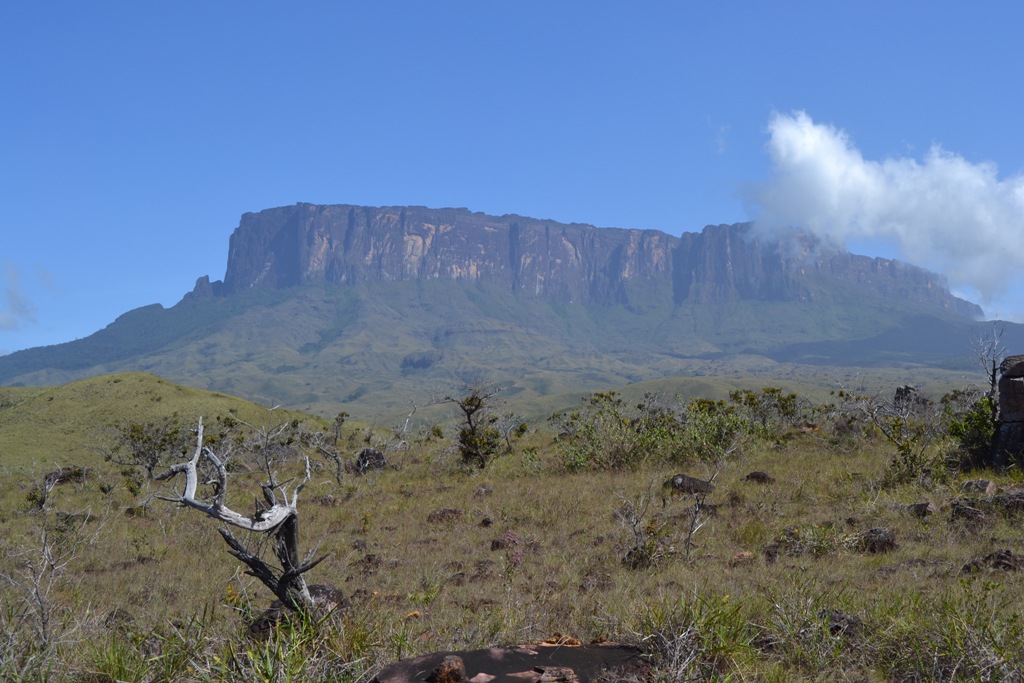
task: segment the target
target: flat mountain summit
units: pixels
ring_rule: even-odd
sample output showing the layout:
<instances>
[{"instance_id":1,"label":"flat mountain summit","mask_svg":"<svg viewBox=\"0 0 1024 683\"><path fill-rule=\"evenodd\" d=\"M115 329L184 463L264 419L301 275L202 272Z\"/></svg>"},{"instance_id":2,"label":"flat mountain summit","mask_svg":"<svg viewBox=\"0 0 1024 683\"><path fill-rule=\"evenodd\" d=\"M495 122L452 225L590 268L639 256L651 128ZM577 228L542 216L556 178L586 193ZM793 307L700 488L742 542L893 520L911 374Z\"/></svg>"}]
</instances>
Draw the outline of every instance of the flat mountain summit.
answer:
<instances>
[{"instance_id":1,"label":"flat mountain summit","mask_svg":"<svg viewBox=\"0 0 1024 683\"><path fill-rule=\"evenodd\" d=\"M54 384L113 371L145 371L182 383L329 415L341 409L364 418L403 411L460 382L479 377L508 387L508 395L547 406L581 393L675 377L709 377L741 373L778 380L814 368L929 368L958 371L970 363L970 341L989 329L978 306L951 295L944 277L899 261L853 255L796 232L780 240L757 234L749 224L719 225L676 236L659 231L605 228L509 215L491 216L462 209L300 204L244 214L230 239L225 279L199 278L193 291L171 308L154 305L130 311L87 339L0 356L0 382L7 384ZM1009 338L1020 334L1019 326L1010 325Z\"/></svg>"},{"instance_id":2,"label":"flat mountain summit","mask_svg":"<svg viewBox=\"0 0 1024 683\"><path fill-rule=\"evenodd\" d=\"M980 307L951 295L943 277L898 261L858 256L825 247L811 237L795 235L785 243L756 238L749 224L708 226L700 233L686 233L678 237L655 230L630 230L561 223L512 215L496 217L461 209L298 205L245 214L231 238L225 280L208 291L229 294L255 288L274 289L325 283L344 285L373 282L450 280L465 283L492 283L508 290L560 303L641 306L669 297L672 304L713 304L753 300L774 301L809 300L821 295L813 280L824 277L833 283L974 320L983 316Z\"/></svg>"}]
</instances>

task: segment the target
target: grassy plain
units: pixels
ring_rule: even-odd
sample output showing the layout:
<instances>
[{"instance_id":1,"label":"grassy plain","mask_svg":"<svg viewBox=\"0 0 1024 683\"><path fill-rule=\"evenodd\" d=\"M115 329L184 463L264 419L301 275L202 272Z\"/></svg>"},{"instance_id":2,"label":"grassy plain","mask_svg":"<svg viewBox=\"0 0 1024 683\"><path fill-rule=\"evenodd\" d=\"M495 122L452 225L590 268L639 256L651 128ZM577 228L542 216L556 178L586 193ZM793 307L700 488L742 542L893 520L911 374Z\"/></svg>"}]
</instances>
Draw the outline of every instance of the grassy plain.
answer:
<instances>
[{"instance_id":1,"label":"grassy plain","mask_svg":"<svg viewBox=\"0 0 1024 683\"><path fill-rule=\"evenodd\" d=\"M148 420L178 412L184 419L230 413L257 424L296 417L141 375L120 375L51 388L0 390L0 435L7 486L0 495L3 534L0 675L37 680L100 681L226 680L365 681L385 663L427 652L536 641L556 634L633 642L650 649L656 680L854 680L858 681L1019 680L1024 673L1022 606L1023 572L987 565L965 571L967 563L1003 550L1021 553L1020 519L993 512L971 521L952 513L965 481L985 477L1005 492L1021 485L1017 471L936 474L891 483L892 445L869 429L839 438L826 422L773 439L748 438L721 463L647 461L622 471L565 471L552 426L541 423L484 470L463 468L454 445L455 426L448 418L415 424L400 447L394 433L347 425L339 445L348 458L366 444L385 447L394 468L336 479L331 465L313 453L314 477L300 495L301 544L331 555L308 575L309 582L334 584L346 594L348 607L315 623L296 621L261 639L246 634L246 623L269 604L269 593L228 554L213 522L192 511L155 499L144 516L125 515L141 501L121 485L121 474L88 445L102 445L103 427L122 419ZM238 456L229 479L228 505L250 513L258 496L259 467ZM716 482L693 529L694 495L661 500L662 482L679 471ZM33 507L29 495L51 468L68 464L90 468L84 481L57 485L42 510ZM632 569L623 561L640 533L657 538L658 551L651 565ZM897 547L889 552L866 552L860 534L876 527L892 530ZM906 505L927 501L935 505L932 513L916 517ZM761 484L744 478L752 471L767 472L775 481ZM280 480L300 472L294 462L281 466ZM938 439L927 452L936 453L950 444ZM309 417L312 429L327 426Z\"/></svg>"}]
</instances>

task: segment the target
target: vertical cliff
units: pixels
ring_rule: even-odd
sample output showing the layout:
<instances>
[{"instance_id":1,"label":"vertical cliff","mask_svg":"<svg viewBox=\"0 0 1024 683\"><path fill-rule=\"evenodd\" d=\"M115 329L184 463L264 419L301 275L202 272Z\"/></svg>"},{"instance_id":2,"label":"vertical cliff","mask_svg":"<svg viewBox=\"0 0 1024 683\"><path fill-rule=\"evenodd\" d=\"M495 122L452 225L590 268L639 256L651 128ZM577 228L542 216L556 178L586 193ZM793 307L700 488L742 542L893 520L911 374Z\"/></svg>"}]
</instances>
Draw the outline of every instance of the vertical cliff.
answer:
<instances>
[{"instance_id":1,"label":"vertical cliff","mask_svg":"<svg viewBox=\"0 0 1024 683\"><path fill-rule=\"evenodd\" d=\"M566 303L605 304L644 304L664 298L666 303L724 303L745 300L802 300L816 297L815 280L828 279L848 288L864 288L886 297L903 299L969 318L981 317L979 307L951 296L942 277L899 262L820 249L809 240L796 248L754 238L746 224L708 226L700 233L685 233L678 237L658 231L602 228L515 216L496 217L461 209L300 204L245 214L231 237L224 292L228 294L251 288L280 288L318 282L345 284L376 281L437 280L495 283L511 290Z\"/></svg>"}]
</instances>

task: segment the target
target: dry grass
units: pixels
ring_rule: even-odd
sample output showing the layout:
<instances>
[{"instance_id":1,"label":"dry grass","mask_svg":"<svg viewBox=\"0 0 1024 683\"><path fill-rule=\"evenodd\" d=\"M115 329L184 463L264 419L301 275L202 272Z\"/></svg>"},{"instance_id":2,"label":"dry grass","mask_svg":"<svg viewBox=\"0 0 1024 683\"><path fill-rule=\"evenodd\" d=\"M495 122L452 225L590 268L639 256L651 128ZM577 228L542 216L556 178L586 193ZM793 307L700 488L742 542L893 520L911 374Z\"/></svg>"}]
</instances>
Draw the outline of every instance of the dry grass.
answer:
<instances>
[{"instance_id":1,"label":"dry grass","mask_svg":"<svg viewBox=\"0 0 1024 683\"><path fill-rule=\"evenodd\" d=\"M423 437L390 458L400 467L336 482L326 466L300 495L301 543L332 555L307 577L314 583L335 583L351 601L348 610L322 624L296 623L263 642L245 636L245 621L268 605L270 595L228 555L213 523L192 511L155 501L145 517L127 517L124 511L135 502L120 485L105 494L99 486L119 479L98 460L88 480L56 488L45 512L30 511L26 499L40 473L11 469L0 506L4 535L3 572L17 576L25 556L39 547L39 528L59 523L64 512L88 512L65 532L94 536L71 557L51 596L52 648L31 648L24 591L7 582L0 590L7 647L0 670L48 680L363 680L388 661L437 650L536 641L559 631L585 641L604 638L640 642L659 655L657 675L664 680L1020 680L1022 674L1020 596L1024 583L1021 572L988 569L964 575L963 564L998 550L1023 551L1018 521L997 514L973 525L951 520L950 508L964 475L939 484L917 482L894 488L880 487L892 450L880 439L865 439L841 453L812 432L778 444L753 442L720 466L706 509L715 511L695 533L686 559L693 497L660 502L660 483L680 470L707 479L715 472L706 465L642 467L635 471L562 473L550 434L535 433L484 471L462 470L449 441ZM632 570L622 561L636 537L619 513L626 506L639 511L659 550L651 566ZM257 494L258 472L234 472L228 504L249 511ZM872 555L858 547L858 534L878 526L894 531L897 549ZM939 510L923 519L909 513L905 505L928 500ZM769 472L774 483L743 481L752 470ZM1010 474L993 477L1004 488L1016 483ZM52 674L32 663L57 663Z\"/></svg>"}]
</instances>

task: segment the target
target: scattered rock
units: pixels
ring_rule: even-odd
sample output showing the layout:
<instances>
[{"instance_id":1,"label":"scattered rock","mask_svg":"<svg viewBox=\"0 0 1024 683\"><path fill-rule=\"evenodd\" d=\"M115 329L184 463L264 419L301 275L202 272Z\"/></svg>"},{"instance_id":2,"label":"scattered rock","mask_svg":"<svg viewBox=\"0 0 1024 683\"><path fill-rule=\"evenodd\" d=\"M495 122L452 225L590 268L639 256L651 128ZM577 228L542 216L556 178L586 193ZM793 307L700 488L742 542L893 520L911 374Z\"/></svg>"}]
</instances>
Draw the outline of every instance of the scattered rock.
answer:
<instances>
[{"instance_id":1,"label":"scattered rock","mask_svg":"<svg viewBox=\"0 0 1024 683\"><path fill-rule=\"evenodd\" d=\"M742 551L733 555L729 563L733 567L751 564L757 559L754 553L750 551Z\"/></svg>"},{"instance_id":2,"label":"scattered rock","mask_svg":"<svg viewBox=\"0 0 1024 683\"><path fill-rule=\"evenodd\" d=\"M895 535L891 530L881 527L877 527L864 532L858 535L856 542L856 547L861 551L874 554L890 552L896 548Z\"/></svg>"},{"instance_id":3,"label":"scattered rock","mask_svg":"<svg viewBox=\"0 0 1024 683\"><path fill-rule=\"evenodd\" d=\"M990 554L984 557L973 560L965 564L961 569L961 573L966 574L973 573L988 568L1009 571L1017 571L1024 570L1024 556L1012 553L1009 549L1004 549Z\"/></svg>"},{"instance_id":4,"label":"scattered rock","mask_svg":"<svg viewBox=\"0 0 1024 683\"><path fill-rule=\"evenodd\" d=\"M1024 513L1024 492L1019 490L993 496L991 500L991 505L995 508L1007 515L1012 516Z\"/></svg>"},{"instance_id":5,"label":"scattered rock","mask_svg":"<svg viewBox=\"0 0 1024 683\"><path fill-rule=\"evenodd\" d=\"M766 562L772 565L782 554L793 556L803 553L806 549L802 539L802 535L799 529L792 527L788 527L782 530L782 534L767 544L763 552Z\"/></svg>"},{"instance_id":6,"label":"scattered rock","mask_svg":"<svg viewBox=\"0 0 1024 683\"><path fill-rule=\"evenodd\" d=\"M817 614L818 618L821 619L828 629L829 633L833 636L855 636L862 626L861 620L857 617L837 609L822 609Z\"/></svg>"},{"instance_id":7,"label":"scattered rock","mask_svg":"<svg viewBox=\"0 0 1024 683\"><path fill-rule=\"evenodd\" d=\"M783 554L783 545L777 541L772 541L765 546L763 553L765 560L768 564L774 564L780 555Z\"/></svg>"},{"instance_id":8,"label":"scattered rock","mask_svg":"<svg viewBox=\"0 0 1024 683\"><path fill-rule=\"evenodd\" d=\"M655 565L665 557L665 548L660 544L652 544L637 545L631 548L622 559L623 565L633 570L647 569Z\"/></svg>"},{"instance_id":9,"label":"scattered rock","mask_svg":"<svg viewBox=\"0 0 1024 683\"><path fill-rule=\"evenodd\" d=\"M464 514L462 510L451 508L440 508L429 513L427 520L430 523L445 523L454 521L461 518Z\"/></svg>"},{"instance_id":10,"label":"scattered rock","mask_svg":"<svg viewBox=\"0 0 1024 683\"><path fill-rule=\"evenodd\" d=\"M369 576L374 574L382 568L383 564L383 558L379 555L371 553L372 554L367 554L355 564L361 569L361 573L365 576Z\"/></svg>"},{"instance_id":11,"label":"scattered rock","mask_svg":"<svg viewBox=\"0 0 1024 683\"><path fill-rule=\"evenodd\" d=\"M330 493L326 493L313 499L313 501L322 506L327 507L337 507L341 505L343 501Z\"/></svg>"},{"instance_id":12,"label":"scattered rock","mask_svg":"<svg viewBox=\"0 0 1024 683\"><path fill-rule=\"evenodd\" d=\"M44 488L50 489L59 484L70 483L80 483L86 480L89 473L89 469L81 466L69 466L60 468L49 473L44 478Z\"/></svg>"},{"instance_id":13,"label":"scattered rock","mask_svg":"<svg viewBox=\"0 0 1024 683\"><path fill-rule=\"evenodd\" d=\"M988 480L981 479L977 480L972 480L964 482L961 487L962 492L966 494L972 494L991 495L995 493L997 488L994 482Z\"/></svg>"},{"instance_id":14,"label":"scattered rock","mask_svg":"<svg viewBox=\"0 0 1024 683\"><path fill-rule=\"evenodd\" d=\"M928 501L923 501L906 505L905 508L909 513L917 517L922 518L937 512L937 507Z\"/></svg>"},{"instance_id":15,"label":"scattered rock","mask_svg":"<svg viewBox=\"0 0 1024 683\"><path fill-rule=\"evenodd\" d=\"M491 550L494 551L520 546L522 542L519 536L514 532L510 531L505 533L502 537L492 540L491 545Z\"/></svg>"},{"instance_id":16,"label":"scattered rock","mask_svg":"<svg viewBox=\"0 0 1024 683\"><path fill-rule=\"evenodd\" d=\"M462 572L465 568L465 562L458 560L454 560L446 563L443 567L444 570L450 572Z\"/></svg>"},{"instance_id":17,"label":"scattered rock","mask_svg":"<svg viewBox=\"0 0 1024 683\"><path fill-rule=\"evenodd\" d=\"M670 496L693 494L708 493L715 488L712 482L695 478L685 474L678 474L665 481L662 487L662 496L663 504Z\"/></svg>"},{"instance_id":18,"label":"scattered rock","mask_svg":"<svg viewBox=\"0 0 1024 683\"><path fill-rule=\"evenodd\" d=\"M774 477L763 471L752 471L742 478L743 481L764 484L769 484L775 481Z\"/></svg>"},{"instance_id":19,"label":"scattered rock","mask_svg":"<svg viewBox=\"0 0 1024 683\"><path fill-rule=\"evenodd\" d=\"M360 475L372 470L382 470L389 466L385 454L378 449L365 447L357 454L353 468L355 473Z\"/></svg>"},{"instance_id":20,"label":"scattered rock","mask_svg":"<svg viewBox=\"0 0 1024 683\"><path fill-rule=\"evenodd\" d=\"M950 521L971 524L976 524L982 522L986 519L986 515L983 511L971 504L971 501L963 499L955 499L950 506Z\"/></svg>"},{"instance_id":21,"label":"scattered rock","mask_svg":"<svg viewBox=\"0 0 1024 683\"><path fill-rule=\"evenodd\" d=\"M480 560L474 566L474 572L468 579L470 583L476 583L486 581L497 577L496 568L496 562L489 560Z\"/></svg>"},{"instance_id":22,"label":"scattered rock","mask_svg":"<svg viewBox=\"0 0 1024 683\"><path fill-rule=\"evenodd\" d=\"M125 516L131 518L139 518L147 516L148 512L148 506L144 504L140 505L127 507L124 512Z\"/></svg>"},{"instance_id":23,"label":"scattered rock","mask_svg":"<svg viewBox=\"0 0 1024 683\"><path fill-rule=\"evenodd\" d=\"M985 521L991 514L1001 514L1011 518L1024 514L1024 491L1018 490L1010 490L1004 493L982 498L973 498L969 497L955 499L951 504L951 521L958 521L962 523L979 523Z\"/></svg>"}]
</instances>

